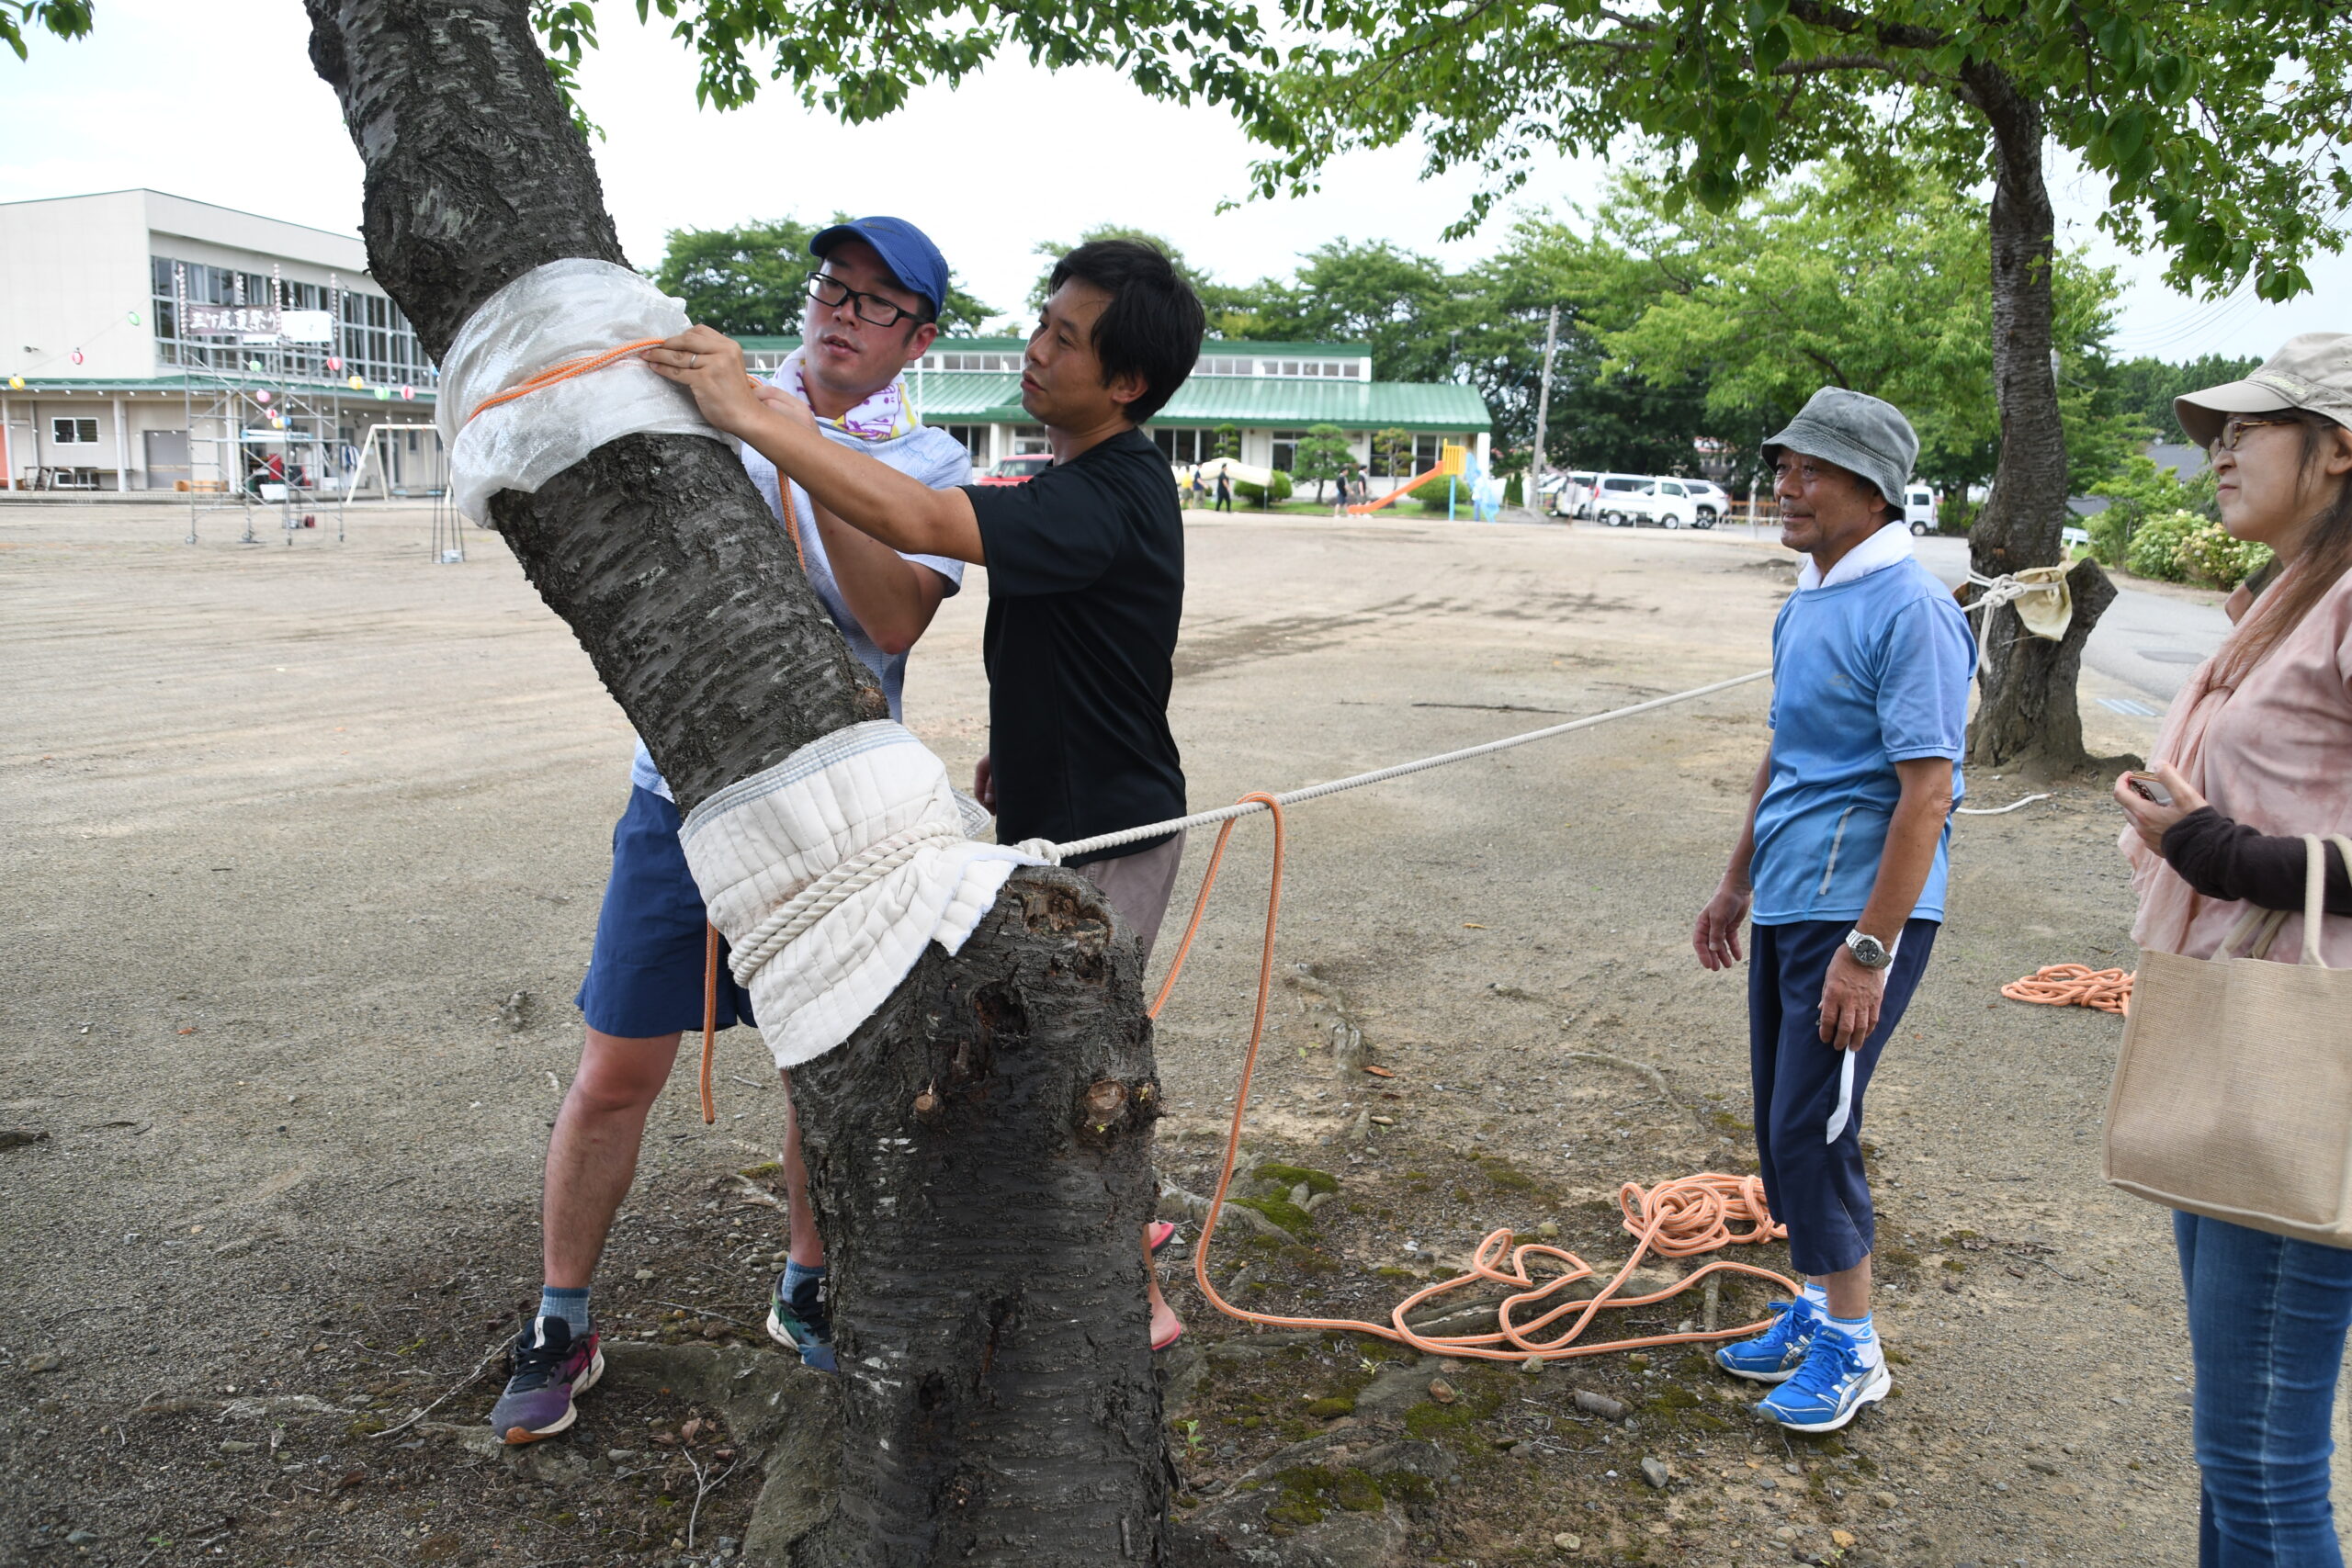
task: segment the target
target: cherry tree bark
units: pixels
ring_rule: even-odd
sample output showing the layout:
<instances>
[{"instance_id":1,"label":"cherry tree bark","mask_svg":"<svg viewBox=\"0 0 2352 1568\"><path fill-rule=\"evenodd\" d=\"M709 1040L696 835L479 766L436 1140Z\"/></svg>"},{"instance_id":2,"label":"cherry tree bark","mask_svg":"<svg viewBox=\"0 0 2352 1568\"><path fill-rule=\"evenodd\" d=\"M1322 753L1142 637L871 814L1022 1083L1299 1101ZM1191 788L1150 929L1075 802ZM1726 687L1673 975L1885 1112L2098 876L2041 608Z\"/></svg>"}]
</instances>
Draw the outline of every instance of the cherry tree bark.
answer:
<instances>
[{"instance_id":1,"label":"cherry tree bark","mask_svg":"<svg viewBox=\"0 0 2352 1568\"><path fill-rule=\"evenodd\" d=\"M1148 1343L1140 1232L1155 1204L1148 1141L1159 1100L1134 946L1087 882L1063 870L1018 874L957 958L933 948L891 999L845 1046L794 1073L814 1195L831 1256L840 1363L840 1482L834 1506L785 1551L792 1564L1103 1563L1160 1562L1169 1464ZM834 728L885 714L881 694L844 647L732 451L708 438L631 435L602 447L532 495L501 493L491 518L548 605L570 625L686 808ZM313 65L338 97L367 170L363 228L372 270L437 358L480 303L526 270L567 256L624 261L589 152L553 86L529 25L529 0L308 0Z\"/></svg>"},{"instance_id":2,"label":"cherry tree bark","mask_svg":"<svg viewBox=\"0 0 2352 1568\"><path fill-rule=\"evenodd\" d=\"M1990 218L1994 365L2001 445L1997 469L1985 506L1970 531L1972 568L1987 578L2062 561L2068 491L2068 461L2052 363L2054 217L2043 176L2044 122L2041 107L1997 69L1981 64L1963 71L1965 90L1985 118L1992 135L1996 179ZM2075 612L2067 635L2055 642L2032 636L2008 605L1977 613L1992 615L1968 761L2063 773L2087 769L2076 691L2084 643L2117 592L2101 568L2086 558L2067 574Z\"/></svg>"}]
</instances>

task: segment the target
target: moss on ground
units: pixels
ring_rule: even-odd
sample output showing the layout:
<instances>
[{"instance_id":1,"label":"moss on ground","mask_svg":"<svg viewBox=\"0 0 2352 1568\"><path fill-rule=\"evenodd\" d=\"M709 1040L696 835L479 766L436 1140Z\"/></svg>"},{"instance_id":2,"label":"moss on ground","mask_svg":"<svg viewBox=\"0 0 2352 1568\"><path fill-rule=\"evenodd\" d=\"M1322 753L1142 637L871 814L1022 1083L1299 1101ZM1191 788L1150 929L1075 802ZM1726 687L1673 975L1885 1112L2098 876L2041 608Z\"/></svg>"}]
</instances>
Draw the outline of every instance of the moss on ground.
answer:
<instances>
[{"instance_id":1,"label":"moss on ground","mask_svg":"<svg viewBox=\"0 0 2352 1568\"><path fill-rule=\"evenodd\" d=\"M1253 1175L1257 1179L1277 1181L1288 1189L1303 1184L1308 1188L1310 1194L1337 1192L1340 1183L1336 1177L1322 1170L1274 1162L1263 1162L1254 1168Z\"/></svg>"}]
</instances>

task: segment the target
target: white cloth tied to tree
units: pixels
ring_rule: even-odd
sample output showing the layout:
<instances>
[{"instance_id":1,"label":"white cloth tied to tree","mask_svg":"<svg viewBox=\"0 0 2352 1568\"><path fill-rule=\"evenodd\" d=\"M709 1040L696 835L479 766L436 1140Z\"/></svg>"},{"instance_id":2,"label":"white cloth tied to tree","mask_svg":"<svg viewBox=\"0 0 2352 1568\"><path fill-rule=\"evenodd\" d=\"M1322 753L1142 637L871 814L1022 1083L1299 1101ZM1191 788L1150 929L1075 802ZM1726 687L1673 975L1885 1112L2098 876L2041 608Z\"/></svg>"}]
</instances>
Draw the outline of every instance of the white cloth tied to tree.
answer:
<instances>
[{"instance_id":1,"label":"white cloth tied to tree","mask_svg":"<svg viewBox=\"0 0 2352 1568\"><path fill-rule=\"evenodd\" d=\"M637 433L719 436L697 412L692 394L632 355L582 376L554 382L475 414L481 402L551 368L641 339L673 337L690 325L684 303L626 267L586 258L569 258L537 266L500 289L466 320L442 363L436 421L450 455L452 497L462 516L483 521L491 497L503 489L530 492L613 439Z\"/></svg>"},{"instance_id":2,"label":"white cloth tied to tree","mask_svg":"<svg viewBox=\"0 0 2352 1568\"><path fill-rule=\"evenodd\" d=\"M889 996L933 942L951 955L959 951L1015 868L1041 862L1020 848L972 841L967 835L987 822L987 814L952 790L944 763L898 722L878 719L837 730L709 797L686 817L679 837L713 924L729 940L739 981L749 990L761 1032L780 1068L802 1064L842 1043Z\"/></svg>"},{"instance_id":3,"label":"white cloth tied to tree","mask_svg":"<svg viewBox=\"0 0 2352 1568\"><path fill-rule=\"evenodd\" d=\"M2063 639L2071 625L2072 610L2071 591L2066 580L2073 568L2070 562L2024 569L2016 573L1989 578L1972 570L1967 581L1980 590L1979 597L1965 607L1966 614L1980 615L1978 632L1981 673L1995 607L2011 604L2026 631L2036 637L2054 641Z\"/></svg>"}]
</instances>

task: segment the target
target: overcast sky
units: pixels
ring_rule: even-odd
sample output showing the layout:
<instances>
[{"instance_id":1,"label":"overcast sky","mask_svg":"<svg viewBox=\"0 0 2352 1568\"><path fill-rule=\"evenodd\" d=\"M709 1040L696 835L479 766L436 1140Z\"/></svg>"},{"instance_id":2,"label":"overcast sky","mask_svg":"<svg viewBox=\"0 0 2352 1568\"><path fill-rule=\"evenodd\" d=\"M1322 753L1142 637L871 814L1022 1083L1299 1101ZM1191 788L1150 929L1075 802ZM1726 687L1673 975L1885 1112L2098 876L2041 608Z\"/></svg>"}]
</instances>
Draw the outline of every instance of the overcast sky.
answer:
<instances>
[{"instance_id":1,"label":"overcast sky","mask_svg":"<svg viewBox=\"0 0 2352 1568\"><path fill-rule=\"evenodd\" d=\"M1382 239L1461 265L1492 252L1509 231L1508 212L1463 243L1439 242L1475 186L1467 175L1421 182L1413 151L1352 154L1333 164L1318 195L1216 210L1244 192L1250 148L1220 110L1155 104L1107 72L1047 74L1001 62L959 90L928 89L889 121L845 128L776 96L732 115L696 110L692 60L658 28L639 29L629 4L604 4L605 48L585 66L585 104L609 138L596 149L607 198L632 263L658 261L666 231L788 215L813 220L837 209L904 215L931 231L969 290L999 310L1018 310L1038 265L1030 247L1105 220L1160 231L1216 276L1239 281L1288 271L1299 254L1333 238ZM328 91L310 72L300 0L105 0L94 38L74 45L36 37L28 65L0 53L0 200L145 186L346 232L357 224L361 171ZM2265 355L2295 332L2352 329L2352 259L2328 257L2313 268L2315 291L2283 308L2240 296L2204 303L2165 289L2154 261L2123 256L2100 243L2100 256L2123 262L2130 283L2115 344L2120 353L2180 359L2207 352ZM1592 204L1606 173L1599 164L1542 164L1518 206ZM2100 186L2059 171L2053 176L2065 243L2090 243Z\"/></svg>"}]
</instances>

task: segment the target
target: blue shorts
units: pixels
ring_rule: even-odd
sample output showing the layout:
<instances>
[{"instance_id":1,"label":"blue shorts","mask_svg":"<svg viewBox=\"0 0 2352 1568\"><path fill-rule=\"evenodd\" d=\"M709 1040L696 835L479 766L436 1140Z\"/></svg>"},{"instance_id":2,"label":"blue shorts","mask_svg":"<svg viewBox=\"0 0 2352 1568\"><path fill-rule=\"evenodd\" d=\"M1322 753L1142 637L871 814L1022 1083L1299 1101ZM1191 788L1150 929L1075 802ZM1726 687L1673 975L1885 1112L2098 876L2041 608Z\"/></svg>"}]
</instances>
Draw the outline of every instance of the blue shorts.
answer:
<instances>
[{"instance_id":1,"label":"blue shorts","mask_svg":"<svg viewBox=\"0 0 2352 1568\"><path fill-rule=\"evenodd\" d=\"M1855 1267L1873 1250L1874 1215L1860 1139L1865 1090L1883 1046L1900 1022L1927 965L1939 922L1916 918L1905 923L1888 976L1876 1028L1858 1052L1847 1119L1834 1142L1826 1135L1838 1106L1846 1055L1819 1038L1819 1006L1829 964L1853 925L1849 919L1751 926L1750 976L1751 1055L1755 1135L1768 1201L1774 1218L1788 1226L1791 1264L1801 1274L1818 1277Z\"/></svg>"},{"instance_id":2,"label":"blue shorts","mask_svg":"<svg viewBox=\"0 0 2352 1568\"><path fill-rule=\"evenodd\" d=\"M682 818L674 803L643 787L633 787L628 807L614 829L612 868L601 909L588 971L575 1000L591 1029L616 1037L641 1038L699 1031L703 1025L707 916L678 838ZM754 1022L750 998L727 967L727 945L721 939L715 1019L718 1029Z\"/></svg>"}]
</instances>

